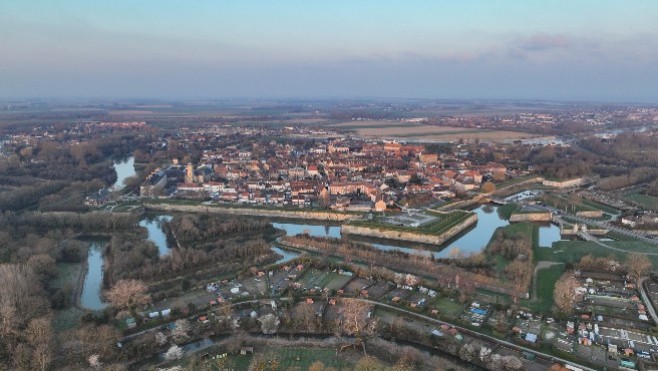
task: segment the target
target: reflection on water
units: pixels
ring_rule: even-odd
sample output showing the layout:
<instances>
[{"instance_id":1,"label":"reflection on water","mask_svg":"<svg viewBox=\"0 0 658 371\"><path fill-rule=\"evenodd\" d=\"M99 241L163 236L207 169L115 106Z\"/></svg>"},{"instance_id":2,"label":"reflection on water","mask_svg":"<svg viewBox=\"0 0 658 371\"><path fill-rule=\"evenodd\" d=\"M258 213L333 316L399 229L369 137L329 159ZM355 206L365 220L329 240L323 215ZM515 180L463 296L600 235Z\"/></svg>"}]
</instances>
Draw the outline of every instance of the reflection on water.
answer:
<instances>
[{"instance_id":1,"label":"reflection on water","mask_svg":"<svg viewBox=\"0 0 658 371\"><path fill-rule=\"evenodd\" d=\"M105 243L104 241L92 241L89 246L87 264L88 262L88 267L80 299L80 305L87 309L96 310L100 310L106 307L106 303L101 300L101 290L103 279L103 261L102 250Z\"/></svg>"},{"instance_id":2,"label":"reflection on water","mask_svg":"<svg viewBox=\"0 0 658 371\"><path fill-rule=\"evenodd\" d=\"M129 157L125 159L119 160L114 162L114 168L117 174L117 179L115 183L111 187L112 190L119 190L125 187L124 183L125 179L136 175L134 164L134 157Z\"/></svg>"},{"instance_id":3,"label":"reflection on water","mask_svg":"<svg viewBox=\"0 0 658 371\"><path fill-rule=\"evenodd\" d=\"M300 255L299 253L284 249L280 248L276 246L271 246L271 250L278 254L282 256L282 258L281 258L274 263L276 264L280 264L288 262L295 259L296 258Z\"/></svg>"},{"instance_id":4,"label":"reflection on water","mask_svg":"<svg viewBox=\"0 0 658 371\"><path fill-rule=\"evenodd\" d=\"M159 254L161 256L168 255L171 251L171 249L168 245L166 235L162 228L162 223L170 221L173 217L169 215L160 215L150 218L145 218L140 221L139 224L142 227L147 228L148 234L148 240L152 241L158 248Z\"/></svg>"},{"instance_id":5,"label":"reflection on water","mask_svg":"<svg viewBox=\"0 0 658 371\"><path fill-rule=\"evenodd\" d=\"M324 237L341 238L341 226L333 226L311 225L306 224L284 223L271 223L275 228L284 230L288 236L293 236L306 233L314 237Z\"/></svg>"}]
</instances>

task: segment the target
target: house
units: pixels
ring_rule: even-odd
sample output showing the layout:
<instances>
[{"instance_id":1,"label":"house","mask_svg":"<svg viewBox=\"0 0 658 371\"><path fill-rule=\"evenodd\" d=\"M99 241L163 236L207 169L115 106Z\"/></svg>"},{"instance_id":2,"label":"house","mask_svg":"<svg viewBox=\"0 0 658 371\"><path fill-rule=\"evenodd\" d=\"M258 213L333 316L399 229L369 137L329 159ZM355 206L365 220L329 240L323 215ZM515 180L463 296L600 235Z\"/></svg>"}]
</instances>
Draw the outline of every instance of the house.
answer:
<instances>
[{"instance_id":1,"label":"house","mask_svg":"<svg viewBox=\"0 0 658 371\"><path fill-rule=\"evenodd\" d=\"M240 354L243 355L253 354L254 352L254 348L252 347L242 347L240 350Z\"/></svg>"}]
</instances>

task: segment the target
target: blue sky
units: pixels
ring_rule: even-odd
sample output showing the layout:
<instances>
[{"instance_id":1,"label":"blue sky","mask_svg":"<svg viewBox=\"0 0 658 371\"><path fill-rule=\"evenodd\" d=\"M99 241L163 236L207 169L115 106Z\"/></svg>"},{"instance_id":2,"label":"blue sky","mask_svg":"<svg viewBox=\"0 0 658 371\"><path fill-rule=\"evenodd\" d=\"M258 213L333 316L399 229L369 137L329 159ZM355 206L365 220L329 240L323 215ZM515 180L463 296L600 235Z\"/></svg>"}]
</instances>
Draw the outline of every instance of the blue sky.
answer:
<instances>
[{"instance_id":1,"label":"blue sky","mask_svg":"<svg viewBox=\"0 0 658 371\"><path fill-rule=\"evenodd\" d=\"M604 0L556 1L474 1L358 1L289 1L283 0L187 1L147 0L135 1L59 0L55 1L5 0L0 2L0 97L142 97L167 98L278 97L346 97L513 98L658 102L658 1L608 1Z\"/></svg>"}]
</instances>

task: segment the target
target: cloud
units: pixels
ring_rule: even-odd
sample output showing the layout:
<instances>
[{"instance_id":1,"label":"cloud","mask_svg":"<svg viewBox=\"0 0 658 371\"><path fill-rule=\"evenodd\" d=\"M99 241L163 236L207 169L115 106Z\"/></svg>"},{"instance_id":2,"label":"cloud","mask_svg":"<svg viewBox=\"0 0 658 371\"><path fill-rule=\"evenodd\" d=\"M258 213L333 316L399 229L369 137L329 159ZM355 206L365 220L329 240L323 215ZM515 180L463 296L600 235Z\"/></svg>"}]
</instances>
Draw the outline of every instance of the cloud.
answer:
<instances>
[{"instance_id":1,"label":"cloud","mask_svg":"<svg viewBox=\"0 0 658 371\"><path fill-rule=\"evenodd\" d=\"M516 40L516 48L526 51L545 51L555 49L564 49L572 47L574 43L572 39L564 35L558 34L545 34L541 33L539 34L535 34L529 37L523 38Z\"/></svg>"}]
</instances>

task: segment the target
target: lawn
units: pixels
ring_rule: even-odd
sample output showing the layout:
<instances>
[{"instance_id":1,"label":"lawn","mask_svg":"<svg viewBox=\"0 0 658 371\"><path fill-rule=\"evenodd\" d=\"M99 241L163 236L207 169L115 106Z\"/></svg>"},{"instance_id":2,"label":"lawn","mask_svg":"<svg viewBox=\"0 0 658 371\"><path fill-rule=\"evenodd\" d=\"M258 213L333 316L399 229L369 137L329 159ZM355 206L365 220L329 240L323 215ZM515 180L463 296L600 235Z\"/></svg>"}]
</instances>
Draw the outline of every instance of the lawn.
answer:
<instances>
[{"instance_id":1,"label":"lawn","mask_svg":"<svg viewBox=\"0 0 658 371\"><path fill-rule=\"evenodd\" d=\"M469 217L472 213L461 211L453 211L449 213L441 213L431 212L432 216L437 216L438 220L414 228L414 227L401 226L377 221L365 221L351 222L352 225L371 228L410 232L413 233L440 235Z\"/></svg>"},{"instance_id":2,"label":"lawn","mask_svg":"<svg viewBox=\"0 0 658 371\"><path fill-rule=\"evenodd\" d=\"M625 250L628 252L623 252L604 248L593 242L585 241L559 241L554 243L552 248L535 248L534 252L536 261L542 260L573 264L579 262L581 257L590 254L596 257L614 256L621 262L625 261L628 253L637 252L648 252L646 251L658 252L658 247L637 240L635 241L610 241L605 243L610 246ZM653 256L649 255L648 258L653 262L654 266L658 266L658 256Z\"/></svg>"},{"instance_id":3,"label":"lawn","mask_svg":"<svg viewBox=\"0 0 658 371\"><path fill-rule=\"evenodd\" d=\"M645 207L650 210L654 211L658 211L658 197L637 193L633 192L633 193L626 194L626 198L639 204Z\"/></svg>"},{"instance_id":4,"label":"lawn","mask_svg":"<svg viewBox=\"0 0 658 371\"><path fill-rule=\"evenodd\" d=\"M52 323L54 329L57 333L76 328L80 324L80 320L82 316L86 313L85 311L75 307L73 307L55 311Z\"/></svg>"},{"instance_id":5,"label":"lawn","mask_svg":"<svg viewBox=\"0 0 658 371\"><path fill-rule=\"evenodd\" d=\"M436 308L439 312L439 316L444 319L457 319L463 310L463 306L457 301L453 301L446 297L442 297L438 296L429 302L428 307Z\"/></svg>"},{"instance_id":6,"label":"lawn","mask_svg":"<svg viewBox=\"0 0 658 371\"><path fill-rule=\"evenodd\" d=\"M548 313L550 312L554 302L553 297L553 293L556 281L561 277L565 270L565 264L560 264L539 270L537 277L537 301L527 300L522 300L520 304L535 312Z\"/></svg>"},{"instance_id":7,"label":"lawn","mask_svg":"<svg viewBox=\"0 0 658 371\"><path fill-rule=\"evenodd\" d=\"M502 274L509 261L500 254L491 254L487 251L489 247L498 234L503 233L510 239L527 239L534 242L534 236L536 228L532 223L514 223L503 227L499 227L492 236L485 250L489 259L493 260L495 263L495 268L498 277L502 277Z\"/></svg>"},{"instance_id":8,"label":"lawn","mask_svg":"<svg viewBox=\"0 0 658 371\"><path fill-rule=\"evenodd\" d=\"M512 203L509 204L500 206L496 209L500 217L508 221L511 215L518 207L516 204Z\"/></svg>"},{"instance_id":9,"label":"lawn","mask_svg":"<svg viewBox=\"0 0 658 371\"><path fill-rule=\"evenodd\" d=\"M48 282L48 286L53 289L60 289L64 288L67 284L71 287L75 287L82 269L82 263L59 263L56 265L57 271L57 277L53 279Z\"/></svg>"},{"instance_id":10,"label":"lawn","mask_svg":"<svg viewBox=\"0 0 658 371\"><path fill-rule=\"evenodd\" d=\"M276 369L285 370L308 370L311 364L317 361L321 361L326 367L332 367L338 370L352 370L353 364L339 355L336 356L336 349L310 348L284 348L274 349L272 348L265 351L263 356L265 360L271 360L276 359L278 366Z\"/></svg>"},{"instance_id":11,"label":"lawn","mask_svg":"<svg viewBox=\"0 0 658 371\"><path fill-rule=\"evenodd\" d=\"M326 288L330 290L337 290L343 287L351 278L351 277L332 272L325 277L317 284L319 287Z\"/></svg>"}]
</instances>

